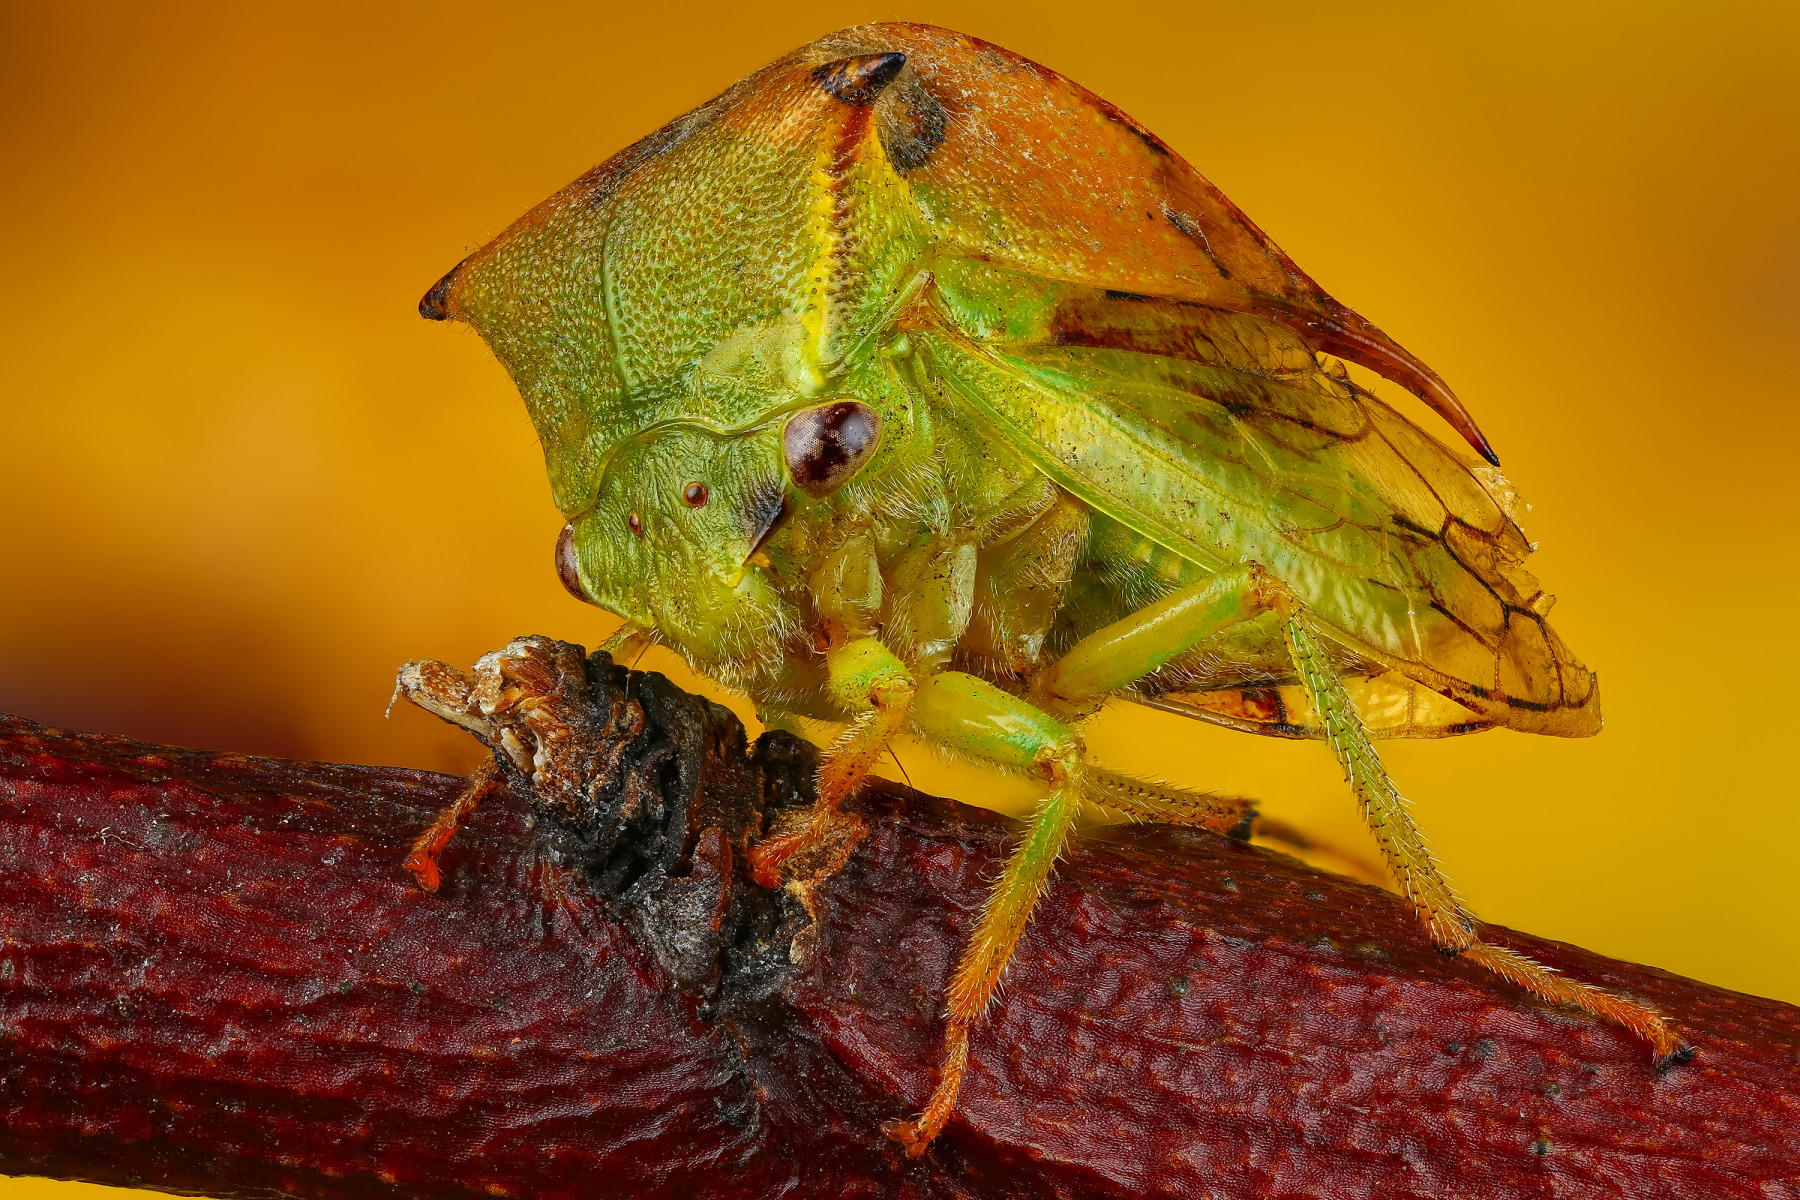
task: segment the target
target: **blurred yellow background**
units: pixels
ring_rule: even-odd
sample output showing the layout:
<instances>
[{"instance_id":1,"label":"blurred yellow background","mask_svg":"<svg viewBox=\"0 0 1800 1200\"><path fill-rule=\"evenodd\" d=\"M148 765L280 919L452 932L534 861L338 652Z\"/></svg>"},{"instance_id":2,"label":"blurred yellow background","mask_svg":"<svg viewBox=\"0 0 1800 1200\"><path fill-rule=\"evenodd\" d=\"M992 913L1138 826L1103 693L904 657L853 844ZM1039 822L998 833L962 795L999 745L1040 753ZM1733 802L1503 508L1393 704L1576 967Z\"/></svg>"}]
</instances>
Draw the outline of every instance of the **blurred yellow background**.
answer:
<instances>
[{"instance_id":1,"label":"blurred yellow background","mask_svg":"<svg viewBox=\"0 0 1800 1200\"><path fill-rule=\"evenodd\" d=\"M564 595L550 566L557 528L536 442L512 387L474 334L418 319L416 300L450 266L559 185L774 57L832 28L895 17L952 25L1042 61L1121 105L1195 163L1324 286L1437 367L1475 412L1529 501L1536 571L1560 597L1557 627L1602 678L1608 729L1587 742L1498 734L1385 749L1450 874L1483 917L1758 994L1800 1001L1794 694L1800 663L1794 358L1800 327L1800 8L1782 3L1235 4L1171 2L724 5L362 3L7 6L0 10L0 207L8 242L0 304L0 709L55 724L270 754L465 770L474 744L406 707L383 719L395 666L417 656L466 663L519 632L596 644L612 621ZM1127 709L1105 715L1091 737L1100 753L1139 769L1248 794L1314 834L1366 846L1330 754ZM900 757L921 787L968 795L971 781L910 747Z\"/></svg>"}]
</instances>

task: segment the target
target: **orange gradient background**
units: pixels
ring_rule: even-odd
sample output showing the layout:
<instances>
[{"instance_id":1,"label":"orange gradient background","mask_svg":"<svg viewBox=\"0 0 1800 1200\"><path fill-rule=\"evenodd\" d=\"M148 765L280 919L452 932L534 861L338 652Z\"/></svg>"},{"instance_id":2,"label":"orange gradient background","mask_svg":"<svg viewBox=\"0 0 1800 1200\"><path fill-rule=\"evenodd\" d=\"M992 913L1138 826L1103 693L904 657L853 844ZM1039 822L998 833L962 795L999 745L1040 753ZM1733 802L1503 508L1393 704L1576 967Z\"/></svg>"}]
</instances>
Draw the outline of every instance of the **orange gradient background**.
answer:
<instances>
[{"instance_id":1,"label":"orange gradient background","mask_svg":"<svg viewBox=\"0 0 1800 1200\"><path fill-rule=\"evenodd\" d=\"M962 3L729 5L362 3L6 6L0 16L0 203L7 243L0 297L0 709L56 724L207 747L462 771L477 761L474 743L404 705L384 720L395 667L419 656L465 664L516 633L540 632L594 645L613 621L563 594L549 563L558 527L533 433L511 385L473 333L419 320L415 301L453 263L569 179L786 50L834 28L894 16L954 26L1046 63L1120 105L1195 163L1323 285L1432 364L1472 407L1528 501L1535 570L1560 597L1556 625L1602 679L1608 727L1598 739L1563 741L1501 733L1384 748L1449 873L1483 917L1758 994L1800 1002L1795 731L1800 282L1800 10L1789 4L1545 3L1467 4ZM1247 795L1315 834L1365 849L1350 799L1325 749L1235 734L1125 708L1102 716L1090 740L1109 760ZM899 755L916 784L967 798L1003 790L908 746ZM688 678L659 650L644 663ZM53 1186L18 1180L9 1197Z\"/></svg>"}]
</instances>

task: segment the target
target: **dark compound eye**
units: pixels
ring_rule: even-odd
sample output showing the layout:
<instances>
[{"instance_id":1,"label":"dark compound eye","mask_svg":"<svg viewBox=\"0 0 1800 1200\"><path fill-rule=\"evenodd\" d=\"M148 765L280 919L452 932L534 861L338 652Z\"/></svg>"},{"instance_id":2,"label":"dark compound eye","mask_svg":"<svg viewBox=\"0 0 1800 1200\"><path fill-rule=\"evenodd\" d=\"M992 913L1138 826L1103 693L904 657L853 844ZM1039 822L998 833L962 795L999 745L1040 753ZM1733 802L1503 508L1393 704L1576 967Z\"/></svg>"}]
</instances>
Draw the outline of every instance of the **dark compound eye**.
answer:
<instances>
[{"instance_id":1,"label":"dark compound eye","mask_svg":"<svg viewBox=\"0 0 1800 1200\"><path fill-rule=\"evenodd\" d=\"M784 455L795 485L814 498L826 497L843 486L872 456L879 442L880 420L872 408L857 401L843 401L799 412L786 423L783 441Z\"/></svg>"},{"instance_id":2,"label":"dark compound eye","mask_svg":"<svg viewBox=\"0 0 1800 1200\"><path fill-rule=\"evenodd\" d=\"M627 518L626 523L628 529L635 535L641 538L643 535L643 529L641 520L639 516L636 512L631 512Z\"/></svg>"},{"instance_id":3,"label":"dark compound eye","mask_svg":"<svg viewBox=\"0 0 1800 1200\"><path fill-rule=\"evenodd\" d=\"M692 507L701 507L707 502L709 494L707 487L701 482L691 482L686 485L683 495L685 502Z\"/></svg>"},{"instance_id":4,"label":"dark compound eye","mask_svg":"<svg viewBox=\"0 0 1800 1200\"><path fill-rule=\"evenodd\" d=\"M565 589L578 599L586 601L587 597L580 581L575 551L573 524L566 524L558 538L555 551L555 563L558 576Z\"/></svg>"}]
</instances>

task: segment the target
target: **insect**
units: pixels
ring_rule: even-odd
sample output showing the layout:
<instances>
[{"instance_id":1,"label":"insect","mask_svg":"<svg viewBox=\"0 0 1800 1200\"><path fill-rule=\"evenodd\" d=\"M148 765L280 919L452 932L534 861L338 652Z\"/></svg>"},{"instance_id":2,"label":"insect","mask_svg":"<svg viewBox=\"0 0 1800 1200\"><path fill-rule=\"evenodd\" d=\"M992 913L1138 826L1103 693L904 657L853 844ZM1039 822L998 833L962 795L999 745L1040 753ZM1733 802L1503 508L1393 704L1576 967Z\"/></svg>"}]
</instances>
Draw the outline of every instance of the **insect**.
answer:
<instances>
[{"instance_id":1,"label":"insect","mask_svg":"<svg viewBox=\"0 0 1800 1200\"><path fill-rule=\"evenodd\" d=\"M1596 681L1544 621L1551 601L1527 572L1515 496L1472 418L1436 373L1313 283L1213 186L1151 133L1075 83L998 47L939 28L885 23L838 32L797 50L577 179L452 270L420 303L424 316L470 323L513 375L542 439L554 498L567 518L555 559L568 590L624 619L620 640L665 642L700 671L747 694L774 727L809 718L848 722L822 759L816 808L751 849L756 875L770 886L818 878L841 862L862 826L842 803L900 731L1041 782L1045 793L996 884L947 991L941 1080L920 1114L887 1130L916 1155L945 1127L979 1022L1082 805L1225 830L1245 818L1242 809L1090 762L1080 722L1115 695L1249 732L1328 742L1393 873L1433 941L1550 1001L1576 1005L1641 1035L1660 1064L1689 1054L1659 1014L1488 943L1434 865L1373 740L1495 728L1580 737L1600 728ZM1343 360L1370 368L1423 399L1474 452L1455 451L1350 380Z\"/></svg>"}]
</instances>

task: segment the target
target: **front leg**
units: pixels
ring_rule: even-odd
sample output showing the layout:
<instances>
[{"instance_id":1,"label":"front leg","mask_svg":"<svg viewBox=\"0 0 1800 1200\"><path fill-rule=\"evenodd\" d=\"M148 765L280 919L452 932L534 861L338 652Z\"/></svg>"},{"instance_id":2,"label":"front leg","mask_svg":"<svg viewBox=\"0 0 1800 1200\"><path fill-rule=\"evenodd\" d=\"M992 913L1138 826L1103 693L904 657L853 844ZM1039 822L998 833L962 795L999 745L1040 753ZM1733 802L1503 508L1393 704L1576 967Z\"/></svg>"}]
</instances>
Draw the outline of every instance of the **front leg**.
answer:
<instances>
[{"instance_id":1,"label":"front leg","mask_svg":"<svg viewBox=\"0 0 1800 1200\"><path fill-rule=\"evenodd\" d=\"M840 707L859 715L820 761L817 801L801 823L765 838L752 847L749 858L754 878L764 887L780 888L789 863L805 867L809 875L828 875L862 830L861 819L844 815L840 807L906 724L917 687L911 671L878 638L862 637L827 652L828 690ZM813 862L823 854L826 863Z\"/></svg>"},{"instance_id":2,"label":"front leg","mask_svg":"<svg viewBox=\"0 0 1800 1200\"><path fill-rule=\"evenodd\" d=\"M905 726L917 684L912 670L889 646L900 646L910 662L926 673L945 660L969 622L975 575L975 546L965 543L927 543L914 548L894 566L891 580L884 577L873 536L863 534L849 538L822 559L809 581L820 623L818 635L827 648L825 693L838 710L854 715L852 724L822 758L815 806L803 820L761 840L749 853L753 876L766 887L777 887L787 878L822 879L840 866L864 828L860 818L841 813L841 805Z\"/></svg>"},{"instance_id":3,"label":"front leg","mask_svg":"<svg viewBox=\"0 0 1800 1200\"><path fill-rule=\"evenodd\" d=\"M880 641L872 637L857 640L827 653L828 687L838 704L860 715L826 755L820 767L818 805L821 811L836 813L847 796L864 777L905 724L918 687L910 670Z\"/></svg>"}]
</instances>

